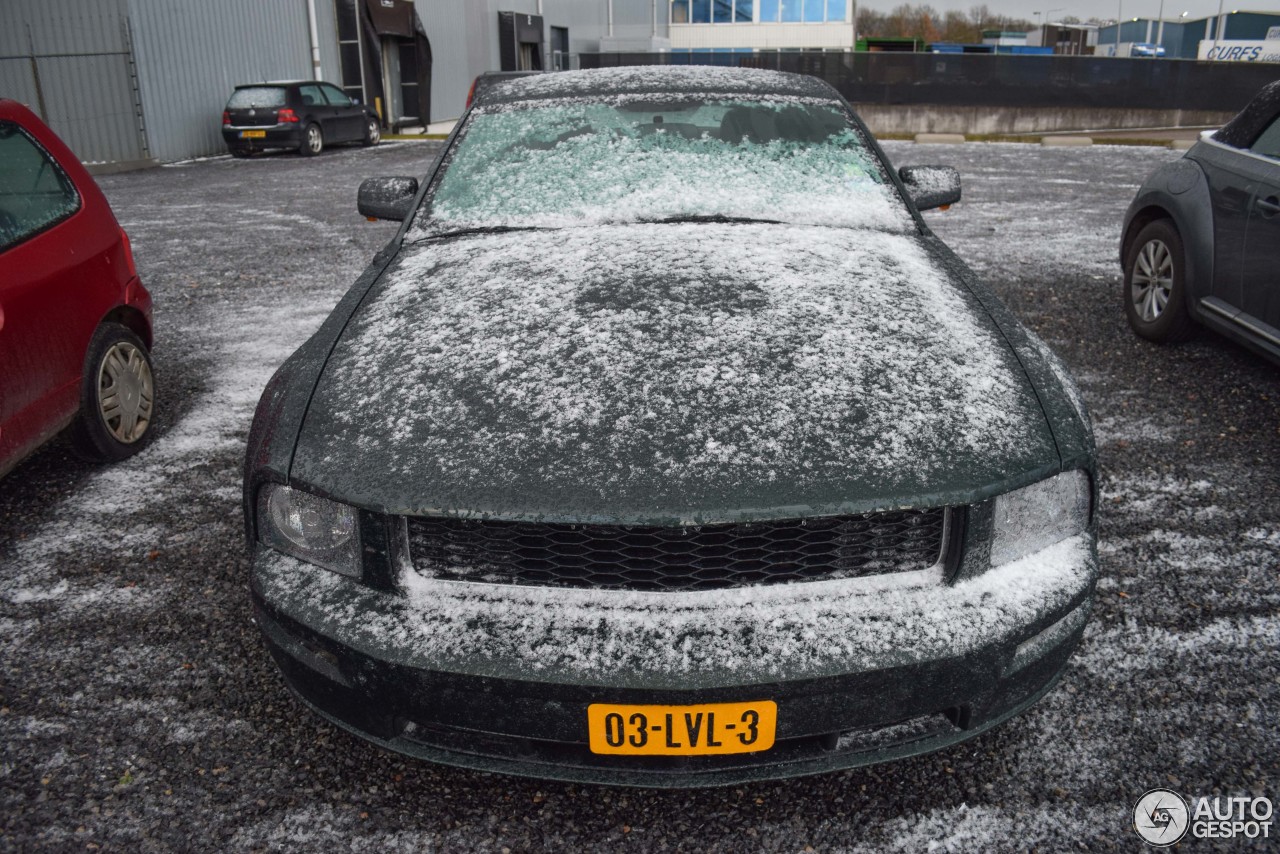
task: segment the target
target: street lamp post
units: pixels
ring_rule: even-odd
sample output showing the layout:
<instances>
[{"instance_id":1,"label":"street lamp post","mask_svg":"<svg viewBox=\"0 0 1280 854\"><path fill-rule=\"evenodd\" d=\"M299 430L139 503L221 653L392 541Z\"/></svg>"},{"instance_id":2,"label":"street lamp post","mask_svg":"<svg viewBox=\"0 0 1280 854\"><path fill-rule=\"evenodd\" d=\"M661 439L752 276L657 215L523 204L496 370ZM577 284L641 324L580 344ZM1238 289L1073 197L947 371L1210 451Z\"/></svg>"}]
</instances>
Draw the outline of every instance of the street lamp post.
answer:
<instances>
[{"instance_id":1,"label":"street lamp post","mask_svg":"<svg viewBox=\"0 0 1280 854\"><path fill-rule=\"evenodd\" d=\"M1120 52L1120 35L1122 23L1122 0L1117 0L1117 15L1116 26L1115 49L1115 53L1114 55L1118 57Z\"/></svg>"}]
</instances>

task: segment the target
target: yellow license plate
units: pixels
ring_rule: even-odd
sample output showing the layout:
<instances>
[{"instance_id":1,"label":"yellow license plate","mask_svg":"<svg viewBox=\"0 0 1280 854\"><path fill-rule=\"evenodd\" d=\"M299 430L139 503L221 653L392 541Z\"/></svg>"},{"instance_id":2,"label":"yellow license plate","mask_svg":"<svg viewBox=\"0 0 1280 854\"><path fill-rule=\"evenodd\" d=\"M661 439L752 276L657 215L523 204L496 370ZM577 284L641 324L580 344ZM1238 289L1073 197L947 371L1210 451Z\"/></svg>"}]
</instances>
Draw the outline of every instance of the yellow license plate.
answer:
<instances>
[{"instance_id":1,"label":"yellow license plate","mask_svg":"<svg viewBox=\"0 0 1280 854\"><path fill-rule=\"evenodd\" d=\"M240 132L240 138L265 138L267 132L260 130L244 130Z\"/></svg>"},{"instance_id":2,"label":"yellow license plate","mask_svg":"<svg viewBox=\"0 0 1280 854\"><path fill-rule=\"evenodd\" d=\"M590 751L596 754L654 755L714 755L756 752L770 749L774 745L778 706L772 701L669 706L663 705L634 705L590 704L587 709Z\"/></svg>"}]
</instances>

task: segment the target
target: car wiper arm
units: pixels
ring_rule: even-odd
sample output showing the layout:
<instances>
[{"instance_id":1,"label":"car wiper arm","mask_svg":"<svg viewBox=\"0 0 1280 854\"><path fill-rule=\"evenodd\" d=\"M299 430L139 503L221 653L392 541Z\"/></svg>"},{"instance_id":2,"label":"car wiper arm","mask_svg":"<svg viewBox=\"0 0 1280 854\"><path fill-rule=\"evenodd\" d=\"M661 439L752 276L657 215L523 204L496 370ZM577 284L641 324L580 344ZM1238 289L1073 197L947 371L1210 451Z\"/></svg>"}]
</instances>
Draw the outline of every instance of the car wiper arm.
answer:
<instances>
[{"instance_id":1,"label":"car wiper arm","mask_svg":"<svg viewBox=\"0 0 1280 854\"><path fill-rule=\"evenodd\" d=\"M476 234L495 234L519 231L542 230L540 226L533 226L491 225L493 226L477 226L432 233L425 235L425 239L437 239Z\"/></svg>"},{"instance_id":2,"label":"car wiper arm","mask_svg":"<svg viewBox=\"0 0 1280 854\"><path fill-rule=\"evenodd\" d=\"M663 224L668 223L746 223L781 224L779 220L718 214L682 214L656 218L640 218L638 222Z\"/></svg>"}]
</instances>

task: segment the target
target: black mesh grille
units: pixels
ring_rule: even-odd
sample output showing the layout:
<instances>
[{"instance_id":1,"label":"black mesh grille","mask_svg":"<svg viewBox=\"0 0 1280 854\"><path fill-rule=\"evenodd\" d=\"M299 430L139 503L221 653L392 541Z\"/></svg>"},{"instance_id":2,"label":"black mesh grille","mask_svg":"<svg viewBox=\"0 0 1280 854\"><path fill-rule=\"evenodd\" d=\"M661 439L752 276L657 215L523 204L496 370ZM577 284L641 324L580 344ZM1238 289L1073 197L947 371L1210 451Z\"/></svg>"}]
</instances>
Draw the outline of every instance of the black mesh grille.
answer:
<instances>
[{"instance_id":1,"label":"black mesh grille","mask_svg":"<svg viewBox=\"0 0 1280 854\"><path fill-rule=\"evenodd\" d=\"M936 564L942 554L946 510L940 508L824 518L690 527L656 527L550 524L429 518L408 519L409 547L415 569L435 578L533 585L657 591L688 591L845 578L924 569Z\"/></svg>"}]
</instances>

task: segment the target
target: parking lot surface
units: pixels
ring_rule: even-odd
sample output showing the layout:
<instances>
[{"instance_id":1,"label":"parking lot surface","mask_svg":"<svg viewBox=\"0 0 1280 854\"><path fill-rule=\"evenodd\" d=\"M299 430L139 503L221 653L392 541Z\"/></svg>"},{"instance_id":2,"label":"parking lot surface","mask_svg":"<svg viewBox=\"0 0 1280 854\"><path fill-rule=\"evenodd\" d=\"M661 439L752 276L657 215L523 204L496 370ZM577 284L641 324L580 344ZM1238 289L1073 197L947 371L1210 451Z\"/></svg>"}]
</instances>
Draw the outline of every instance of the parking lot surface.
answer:
<instances>
[{"instance_id":1,"label":"parking lot surface","mask_svg":"<svg viewBox=\"0 0 1280 854\"><path fill-rule=\"evenodd\" d=\"M1094 416L1103 474L1100 541L1103 569L1094 618L1060 685L1026 714L957 748L893 764L797 780L686 792L599 788L488 775L428 765L383 752L318 719L287 692L251 623L239 496L243 447L254 405L273 369L314 330L394 227L357 216L354 193L362 177L422 174L436 144L402 143L301 157L218 158L99 179L134 244L139 269L154 295L159 413L154 444L115 467L87 468L59 441L39 452L0 483L0 848L23 850L341 849L370 851L631 849L636 850L1133 850L1141 844L1130 826L1133 805L1146 790L1163 785L1190 796L1280 795L1280 370L1207 332L1184 346L1161 348L1134 338L1122 318L1116 251L1121 215L1144 175L1176 152L1143 146L1046 149L1030 145L886 146L894 164L955 164L964 176L964 202L929 218L938 232L1073 369Z\"/></svg>"}]
</instances>

